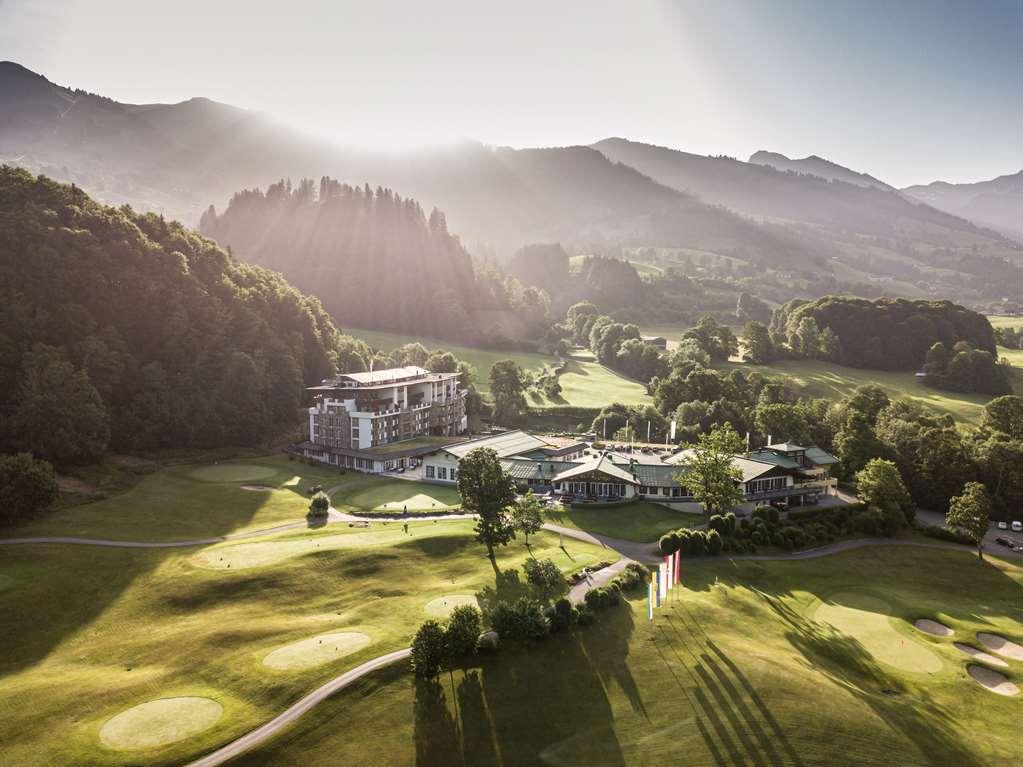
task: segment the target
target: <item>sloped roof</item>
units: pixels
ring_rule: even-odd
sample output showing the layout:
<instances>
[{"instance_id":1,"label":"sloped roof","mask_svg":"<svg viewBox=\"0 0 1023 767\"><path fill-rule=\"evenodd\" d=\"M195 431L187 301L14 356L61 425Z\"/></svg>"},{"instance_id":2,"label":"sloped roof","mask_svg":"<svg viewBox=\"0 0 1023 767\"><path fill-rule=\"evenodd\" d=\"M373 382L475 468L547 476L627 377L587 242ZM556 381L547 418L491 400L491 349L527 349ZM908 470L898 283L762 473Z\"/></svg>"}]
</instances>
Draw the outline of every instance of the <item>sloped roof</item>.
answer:
<instances>
[{"instance_id":1,"label":"sloped roof","mask_svg":"<svg viewBox=\"0 0 1023 767\"><path fill-rule=\"evenodd\" d=\"M640 484L646 486L661 486L676 487L681 485L674 478L674 474L677 470L677 466L664 464L659 466L650 464L638 464L633 467L636 477Z\"/></svg>"},{"instance_id":2,"label":"sloped roof","mask_svg":"<svg viewBox=\"0 0 1023 767\"><path fill-rule=\"evenodd\" d=\"M792 443L785 442L781 443L778 443L767 445L765 449L783 452L795 452L804 451L808 448Z\"/></svg>"},{"instance_id":3,"label":"sloped roof","mask_svg":"<svg viewBox=\"0 0 1023 767\"><path fill-rule=\"evenodd\" d=\"M444 451L460 459L473 450L479 448L489 448L494 450L500 458L505 458L541 448L547 445L546 441L520 430L516 430L469 440L445 447Z\"/></svg>"},{"instance_id":4,"label":"sloped roof","mask_svg":"<svg viewBox=\"0 0 1023 767\"><path fill-rule=\"evenodd\" d=\"M630 472L614 464L610 457L602 455L591 460L575 464L571 467L559 473L554 477L554 481L561 481L592 472L599 472L619 480L633 484L639 484Z\"/></svg>"},{"instance_id":5,"label":"sloped roof","mask_svg":"<svg viewBox=\"0 0 1023 767\"><path fill-rule=\"evenodd\" d=\"M501 460L501 466L512 478L517 480L544 479L550 481L558 473L576 465L572 462L556 461L539 461L514 457Z\"/></svg>"},{"instance_id":6,"label":"sloped roof","mask_svg":"<svg viewBox=\"0 0 1023 767\"><path fill-rule=\"evenodd\" d=\"M806 458L816 465L831 465L839 462L838 458L817 446L813 446L806 449Z\"/></svg>"},{"instance_id":7,"label":"sloped roof","mask_svg":"<svg viewBox=\"0 0 1023 767\"><path fill-rule=\"evenodd\" d=\"M733 465L739 468L742 474L741 482L747 482L757 478L775 469L780 467L776 464L754 459L746 458L737 456L733 458Z\"/></svg>"},{"instance_id":8,"label":"sloped roof","mask_svg":"<svg viewBox=\"0 0 1023 767\"><path fill-rule=\"evenodd\" d=\"M768 449L762 449L750 452L750 458L760 461L771 463L789 469L799 469L800 466L798 462L786 456L772 451Z\"/></svg>"}]
</instances>

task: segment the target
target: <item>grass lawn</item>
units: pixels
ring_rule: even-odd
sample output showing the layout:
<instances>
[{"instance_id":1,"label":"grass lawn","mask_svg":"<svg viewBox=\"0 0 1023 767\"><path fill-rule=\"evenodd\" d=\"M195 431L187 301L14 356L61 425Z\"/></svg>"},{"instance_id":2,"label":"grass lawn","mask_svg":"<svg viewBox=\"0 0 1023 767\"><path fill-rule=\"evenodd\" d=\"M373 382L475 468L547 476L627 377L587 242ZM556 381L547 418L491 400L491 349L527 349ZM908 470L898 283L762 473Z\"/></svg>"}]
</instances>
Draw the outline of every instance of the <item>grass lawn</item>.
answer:
<instances>
[{"instance_id":1,"label":"grass lawn","mask_svg":"<svg viewBox=\"0 0 1023 767\"><path fill-rule=\"evenodd\" d=\"M540 354L498 350L491 350L457 345L443 340L410 336L386 332L346 328L345 332L368 343L373 347L389 351L410 342L418 341L431 350L440 349L451 352L457 359L466 361L477 369L477 386L482 393L489 393L489 377L491 368L496 362L507 359L512 359L523 368L538 372L545 367L554 367L557 363L556 358Z\"/></svg>"},{"instance_id":2,"label":"grass lawn","mask_svg":"<svg viewBox=\"0 0 1023 767\"><path fill-rule=\"evenodd\" d=\"M392 443L388 443L367 449L366 452L376 455L385 455L425 447L433 447L447 445L455 442L462 441L465 437L421 436L410 439Z\"/></svg>"},{"instance_id":3,"label":"grass lawn","mask_svg":"<svg viewBox=\"0 0 1023 767\"><path fill-rule=\"evenodd\" d=\"M919 549L877 547L804 562L709 561L685 566L680 601L659 610L653 624L647 622L644 598L601 614L596 625L550 639L530 649L507 647L471 668L444 675L435 683L417 683L406 670L388 668L327 700L282 735L242 759L246 765L398 765L476 764L641 765L680 758L688 765L1001 765L1019 762L1021 750L1018 727L1021 700L988 693L966 674L967 658L952 642L976 643L976 632L991 631L1023 641L1023 570L996 559L981 565L972 554ZM911 626L920 617L934 618L954 629L954 636L937 639ZM1010 661L1005 673L1020 685L1023 662Z\"/></svg>"},{"instance_id":4,"label":"grass lawn","mask_svg":"<svg viewBox=\"0 0 1023 767\"><path fill-rule=\"evenodd\" d=\"M1023 327L1023 316L990 315L986 316L993 328L997 328L1001 327L1016 328Z\"/></svg>"},{"instance_id":5,"label":"grass lawn","mask_svg":"<svg viewBox=\"0 0 1023 767\"><path fill-rule=\"evenodd\" d=\"M545 512L545 521L597 534L640 543L655 542L666 532L684 527L690 527L704 523L703 515L677 511L658 504L641 501L620 506L591 507L583 506L570 506L549 508Z\"/></svg>"},{"instance_id":6,"label":"grass lawn","mask_svg":"<svg viewBox=\"0 0 1023 767\"><path fill-rule=\"evenodd\" d=\"M736 362L724 363L718 367L729 369L740 367L759 371L767 375L781 376L788 381L804 387L808 395L839 399L851 393L856 387L866 384L876 384L884 388L892 398L907 398L916 400L941 413L948 413L958 420L968 424L978 424L981 418L983 405L992 398L986 395L947 392L927 387L918 382L913 373L867 370L846 367L827 362L808 360L782 360L767 366Z\"/></svg>"},{"instance_id":7,"label":"grass lawn","mask_svg":"<svg viewBox=\"0 0 1023 767\"><path fill-rule=\"evenodd\" d=\"M417 626L448 600L490 589L512 597L524 588L509 573L531 553L520 540L498 550L499 582L468 521L412 522L407 536L399 523L374 523L367 531L334 524L322 530L263 537L205 547L153 550L98 548L63 545L0 547L0 637L5 651L0 655L0 740L4 765L178 765L206 753L269 720L306 692L369 658L406 646ZM557 535L542 532L530 538L532 555L551 558L567 573L616 556L600 547L567 539L560 549ZM141 537L142 526L134 523L114 537ZM174 730L192 733L177 741Z\"/></svg>"},{"instance_id":8,"label":"grass lawn","mask_svg":"<svg viewBox=\"0 0 1023 767\"><path fill-rule=\"evenodd\" d=\"M460 508L461 499L455 487L405 480L389 479L380 479L354 488L350 495L346 489L333 495L333 505L340 510L356 513L365 512L401 512L406 506L409 511L447 511Z\"/></svg>"}]
</instances>

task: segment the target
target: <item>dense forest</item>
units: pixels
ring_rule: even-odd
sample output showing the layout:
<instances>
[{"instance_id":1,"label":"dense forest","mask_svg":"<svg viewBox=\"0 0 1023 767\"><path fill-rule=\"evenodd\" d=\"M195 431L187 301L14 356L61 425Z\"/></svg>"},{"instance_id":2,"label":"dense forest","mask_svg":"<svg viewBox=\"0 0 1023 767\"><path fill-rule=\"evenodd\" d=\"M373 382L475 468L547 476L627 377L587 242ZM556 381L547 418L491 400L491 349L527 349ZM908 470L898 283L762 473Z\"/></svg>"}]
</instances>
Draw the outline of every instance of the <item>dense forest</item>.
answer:
<instances>
[{"instance_id":1,"label":"dense forest","mask_svg":"<svg viewBox=\"0 0 1023 767\"><path fill-rule=\"evenodd\" d=\"M919 371L923 365L929 350L938 342L949 348L960 342L968 343L973 349L995 355L996 348L994 332L985 316L948 301L930 301L899 299L870 300L836 296L829 296L813 301L793 300L776 310L771 323L771 334L776 344L785 345L796 356L824 359L852 367L900 371Z\"/></svg>"},{"instance_id":2,"label":"dense forest","mask_svg":"<svg viewBox=\"0 0 1023 767\"><path fill-rule=\"evenodd\" d=\"M294 424L305 386L334 372L343 338L318 301L303 295L270 270L238 263L212 241L160 216L101 206L79 189L4 166L0 170L0 333L0 449L25 450L60 464L93 460L108 448L130 450L175 447L255 444L264 441L278 426Z\"/></svg>"},{"instance_id":3,"label":"dense forest","mask_svg":"<svg viewBox=\"0 0 1023 767\"><path fill-rule=\"evenodd\" d=\"M384 188L354 187L323 176L318 185L306 178L295 187L287 180L272 184L265 193L258 189L235 193L226 210L218 215L212 207L202 216L200 231L228 247L240 259L278 270L297 286L320 297L326 307L340 322L358 327L389 330L470 342L498 342L530 333L513 309L524 309L526 318L546 318L546 300L536 289L527 293L494 268L476 267L457 236L448 231L444 214L435 209L427 216L419 204Z\"/></svg>"}]
</instances>

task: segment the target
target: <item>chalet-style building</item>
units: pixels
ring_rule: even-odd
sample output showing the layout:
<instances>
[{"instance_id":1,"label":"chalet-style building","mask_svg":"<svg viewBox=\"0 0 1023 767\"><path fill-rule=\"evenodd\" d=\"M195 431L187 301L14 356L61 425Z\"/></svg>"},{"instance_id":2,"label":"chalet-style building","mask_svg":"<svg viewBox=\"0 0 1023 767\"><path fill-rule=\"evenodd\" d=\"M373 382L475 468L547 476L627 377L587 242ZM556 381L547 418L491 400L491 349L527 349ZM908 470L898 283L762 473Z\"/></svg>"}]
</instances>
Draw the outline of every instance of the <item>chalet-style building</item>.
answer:
<instances>
[{"instance_id":1,"label":"chalet-style building","mask_svg":"<svg viewBox=\"0 0 1023 767\"><path fill-rule=\"evenodd\" d=\"M423 480L451 484L457 480L458 460L475 447L490 447L498 453L503 467L522 490L528 489L573 502L610 502L642 499L671 504L694 503L691 493L673 478L679 467L692 453L688 450L674 452L610 451L590 448L582 442L557 448L543 445L547 437L535 437L519 430L445 446L423 458ZM774 444L748 454L734 456L733 464L741 474L740 483L745 503L782 502L794 506L814 502L835 484L829 475L830 468L838 459L818 448L786 444Z\"/></svg>"},{"instance_id":2,"label":"chalet-style building","mask_svg":"<svg viewBox=\"0 0 1023 767\"><path fill-rule=\"evenodd\" d=\"M411 465L420 457L468 430L465 409L466 390L458 388L458 373L434 373L419 367L410 367L342 374L309 389L314 395L314 404L309 409L309 440L298 446L303 455L337 466L369 472L380 472Z\"/></svg>"}]
</instances>

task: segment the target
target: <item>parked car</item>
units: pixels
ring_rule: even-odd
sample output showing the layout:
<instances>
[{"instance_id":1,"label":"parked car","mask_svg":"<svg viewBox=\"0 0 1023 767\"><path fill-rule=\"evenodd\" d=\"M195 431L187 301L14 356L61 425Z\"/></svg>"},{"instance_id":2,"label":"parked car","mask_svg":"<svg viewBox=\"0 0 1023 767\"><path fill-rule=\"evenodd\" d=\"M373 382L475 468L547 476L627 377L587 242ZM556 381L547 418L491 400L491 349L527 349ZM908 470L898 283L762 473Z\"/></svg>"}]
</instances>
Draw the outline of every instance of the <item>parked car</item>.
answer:
<instances>
[{"instance_id":1,"label":"parked car","mask_svg":"<svg viewBox=\"0 0 1023 767\"><path fill-rule=\"evenodd\" d=\"M405 471L405 467L402 466L397 469L397 473L404 473Z\"/></svg>"},{"instance_id":2,"label":"parked car","mask_svg":"<svg viewBox=\"0 0 1023 767\"><path fill-rule=\"evenodd\" d=\"M1002 536L998 536L995 541L997 544L1011 548L1013 548L1013 541L1009 538Z\"/></svg>"},{"instance_id":3,"label":"parked car","mask_svg":"<svg viewBox=\"0 0 1023 767\"><path fill-rule=\"evenodd\" d=\"M998 529L1003 530L1007 530L1008 528L1008 523L1005 521L998 521L997 524Z\"/></svg>"},{"instance_id":4,"label":"parked car","mask_svg":"<svg viewBox=\"0 0 1023 767\"><path fill-rule=\"evenodd\" d=\"M1014 520L1011 524L1011 529L1015 532L1023 532L1023 523L1019 520Z\"/></svg>"}]
</instances>

